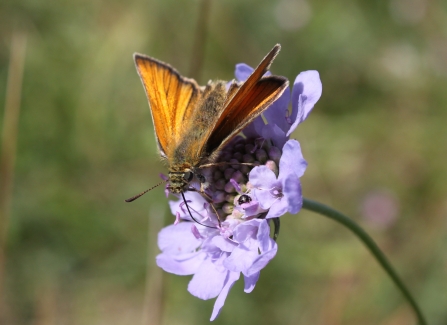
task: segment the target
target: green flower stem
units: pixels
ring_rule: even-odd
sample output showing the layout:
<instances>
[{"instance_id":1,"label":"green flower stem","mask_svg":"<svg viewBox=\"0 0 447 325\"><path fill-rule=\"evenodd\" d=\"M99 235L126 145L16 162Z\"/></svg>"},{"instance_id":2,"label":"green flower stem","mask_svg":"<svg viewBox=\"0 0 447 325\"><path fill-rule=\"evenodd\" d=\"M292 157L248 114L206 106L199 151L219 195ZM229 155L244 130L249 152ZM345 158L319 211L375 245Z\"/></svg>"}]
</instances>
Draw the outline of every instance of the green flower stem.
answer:
<instances>
[{"instance_id":1,"label":"green flower stem","mask_svg":"<svg viewBox=\"0 0 447 325\"><path fill-rule=\"evenodd\" d=\"M340 223L350 229L366 246L388 274L409 303L417 316L420 325L425 325L427 324L423 315L419 307L404 284L383 253L370 236L357 224L351 219L339 212L323 204L304 198L303 201L303 208L323 215Z\"/></svg>"}]
</instances>

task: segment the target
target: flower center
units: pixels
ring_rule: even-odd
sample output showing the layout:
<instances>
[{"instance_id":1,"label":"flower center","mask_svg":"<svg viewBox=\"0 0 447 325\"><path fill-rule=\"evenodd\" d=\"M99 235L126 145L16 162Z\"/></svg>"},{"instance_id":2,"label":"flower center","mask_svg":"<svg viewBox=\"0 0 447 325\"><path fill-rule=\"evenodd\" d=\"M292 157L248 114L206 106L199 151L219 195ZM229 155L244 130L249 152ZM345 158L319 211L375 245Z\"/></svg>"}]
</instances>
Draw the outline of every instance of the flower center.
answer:
<instances>
[{"instance_id":1,"label":"flower center","mask_svg":"<svg viewBox=\"0 0 447 325\"><path fill-rule=\"evenodd\" d=\"M207 195L212 198L212 204L217 212L221 222L226 220L230 216L237 219L244 218L248 212L240 209L235 209L235 205L239 206L247 203L251 203L252 199L249 195L249 189L247 186L249 173L256 166L264 165L270 161L278 158L281 154L281 149L275 147L270 141L263 138L245 138L238 136L227 146L222 151L219 156L215 161L215 165L202 173L206 176L206 181L210 184L206 191ZM276 197L282 197L281 189L276 191Z\"/></svg>"},{"instance_id":2,"label":"flower center","mask_svg":"<svg viewBox=\"0 0 447 325\"><path fill-rule=\"evenodd\" d=\"M272 187L274 188L270 189L270 193L273 197L278 198L279 198L279 199L283 197L283 193L281 188L277 187Z\"/></svg>"}]
</instances>

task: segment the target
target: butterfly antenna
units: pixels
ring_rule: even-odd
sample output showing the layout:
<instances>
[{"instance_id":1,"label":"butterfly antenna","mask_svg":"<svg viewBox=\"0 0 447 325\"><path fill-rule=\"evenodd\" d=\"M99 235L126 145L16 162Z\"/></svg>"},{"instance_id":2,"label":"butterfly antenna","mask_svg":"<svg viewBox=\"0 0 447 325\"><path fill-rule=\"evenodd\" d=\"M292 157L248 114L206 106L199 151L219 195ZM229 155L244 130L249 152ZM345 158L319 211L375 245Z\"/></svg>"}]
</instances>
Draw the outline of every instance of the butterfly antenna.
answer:
<instances>
[{"instance_id":1,"label":"butterfly antenna","mask_svg":"<svg viewBox=\"0 0 447 325\"><path fill-rule=\"evenodd\" d=\"M253 163L244 163L226 162L220 162L216 163L212 163L200 165L198 168L204 168L215 167L229 165L242 165L251 166L255 167L256 165Z\"/></svg>"},{"instance_id":2,"label":"butterfly antenna","mask_svg":"<svg viewBox=\"0 0 447 325\"><path fill-rule=\"evenodd\" d=\"M213 227L213 226L206 225L200 222L194 218L191 212L188 204L184 195L184 192L181 192L182 197L185 204L187 208L189 214L192 219L192 220L201 225L206 227L211 228L217 229L217 227Z\"/></svg>"},{"instance_id":3,"label":"butterfly antenna","mask_svg":"<svg viewBox=\"0 0 447 325\"><path fill-rule=\"evenodd\" d=\"M163 181L162 181L154 186L134 196L125 200L125 202L132 202L148 192L156 187L157 187L162 184L166 182L164 179Z\"/></svg>"}]
</instances>

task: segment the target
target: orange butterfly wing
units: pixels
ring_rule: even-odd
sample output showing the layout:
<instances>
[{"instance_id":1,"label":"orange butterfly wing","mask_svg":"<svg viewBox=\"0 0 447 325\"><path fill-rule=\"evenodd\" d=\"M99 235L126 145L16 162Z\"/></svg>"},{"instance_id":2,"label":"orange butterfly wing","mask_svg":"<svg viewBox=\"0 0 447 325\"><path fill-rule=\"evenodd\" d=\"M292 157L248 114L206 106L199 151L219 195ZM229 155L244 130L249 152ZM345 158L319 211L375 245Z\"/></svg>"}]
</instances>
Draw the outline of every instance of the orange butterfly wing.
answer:
<instances>
[{"instance_id":1,"label":"orange butterfly wing","mask_svg":"<svg viewBox=\"0 0 447 325\"><path fill-rule=\"evenodd\" d=\"M237 134L254 119L259 116L262 112L278 98L279 98L288 85L288 79L278 76L271 76L263 77L269 68L273 60L281 49L278 43L267 55L246 81L240 87L236 92L233 89L234 97L231 92L224 109L221 115L217 121L209 137L207 144L207 149L209 152L218 151L222 148Z\"/></svg>"},{"instance_id":2,"label":"orange butterfly wing","mask_svg":"<svg viewBox=\"0 0 447 325\"><path fill-rule=\"evenodd\" d=\"M143 84L149 102L157 140L162 157L169 159L172 155L173 151L184 136L184 130L189 129L184 125L189 122L196 106L201 97L202 92L195 80L183 77L173 68L169 65L156 59L136 53L134 57L137 70Z\"/></svg>"}]
</instances>

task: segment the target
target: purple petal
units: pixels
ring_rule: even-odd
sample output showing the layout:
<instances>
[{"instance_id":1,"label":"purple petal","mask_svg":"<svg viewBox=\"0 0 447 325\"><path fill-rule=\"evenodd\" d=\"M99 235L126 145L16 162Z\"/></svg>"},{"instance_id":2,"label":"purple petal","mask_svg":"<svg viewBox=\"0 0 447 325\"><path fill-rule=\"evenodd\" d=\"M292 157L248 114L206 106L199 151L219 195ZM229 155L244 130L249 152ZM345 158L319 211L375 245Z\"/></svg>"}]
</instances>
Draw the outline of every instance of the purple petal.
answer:
<instances>
[{"instance_id":1,"label":"purple petal","mask_svg":"<svg viewBox=\"0 0 447 325\"><path fill-rule=\"evenodd\" d=\"M260 206L258 201L254 200L248 203L243 203L242 205L238 206L236 206L236 210L237 209L245 214L245 217L249 217L254 216L260 213Z\"/></svg>"},{"instance_id":2,"label":"purple petal","mask_svg":"<svg viewBox=\"0 0 447 325\"><path fill-rule=\"evenodd\" d=\"M193 252L200 246L202 241L196 238L193 234L191 230L191 222L182 222L176 225L171 225L164 228L159 232L158 237L158 245L160 249L163 253L174 255L178 255Z\"/></svg>"},{"instance_id":3,"label":"purple petal","mask_svg":"<svg viewBox=\"0 0 447 325\"><path fill-rule=\"evenodd\" d=\"M279 164L279 175L278 179L284 178L288 173L293 172L297 177L301 177L304 173L307 167L307 163L303 157L300 146L299 141L292 139L287 141L283 148L283 152Z\"/></svg>"},{"instance_id":4,"label":"purple petal","mask_svg":"<svg viewBox=\"0 0 447 325\"><path fill-rule=\"evenodd\" d=\"M221 236L214 236L211 241L212 243L213 244L221 250L225 252L232 252L235 248L238 245L233 242Z\"/></svg>"},{"instance_id":5,"label":"purple petal","mask_svg":"<svg viewBox=\"0 0 447 325\"><path fill-rule=\"evenodd\" d=\"M210 321L213 321L219 314L223 306L227 296L231 288L234 284L239 278L241 273L237 272L229 272L223 288L222 289L217 299L216 299Z\"/></svg>"},{"instance_id":6,"label":"purple petal","mask_svg":"<svg viewBox=\"0 0 447 325\"><path fill-rule=\"evenodd\" d=\"M238 81L246 81L251 74L253 73L254 69L248 65L244 63L238 63L240 64L236 64L235 72L235 76Z\"/></svg>"},{"instance_id":7,"label":"purple petal","mask_svg":"<svg viewBox=\"0 0 447 325\"><path fill-rule=\"evenodd\" d=\"M251 74L253 73L254 69L250 66L244 63L238 63L240 64L236 64L235 73L236 79L239 81L246 81ZM264 74L264 76L268 76L272 74L270 73L272 72L268 71Z\"/></svg>"},{"instance_id":8,"label":"purple petal","mask_svg":"<svg viewBox=\"0 0 447 325\"><path fill-rule=\"evenodd\" d=\"M171 255L163 253L158 255L156 258L156 264L165 271L171 273L178 275L188 275L196 273L201 266L206 257L206 253L200 252L195 252L187 254L179 255Z\"/></svg>"},{"instance_id":9,"label":"purple petal","mask_svg":"<svg viewBox=\"0 0 447 325\"><path fill-rule=\"evenodd\" d=\"M193 295L201 299L205 300L217 297L222 290L226 278L229 271L222 271L216 267L212 261L209 258L203 261L203 262L196 272L191 280L188 285L188 291Z\"/></svg>"},{"instance_id":10,"label":"purple petal","mask_svg":"<svg viewBox=\"0 0 447 325\"><path fill-rule=\"evenodd\" d=\"M249 174L249 180L252 185L257 188L261 188L266 189L272 188L276 183L277 181L276 176L273 171L268 168L265 166L258 166L254 168L253 168Z\"/></svg>"},{"instance_id":11,"label":"purple petal","mask_svg":"<svg viewBox=\"0 0 447 325\"><path fill-rule=\"evenodd\" d=\"M244 291L245 293L249 293L252 292L260 276L260 271L249 276L245 276L244 274Z\"/></svg>"},{"instance_id":12,"label":"purple petal","mask_svg":"<svg viewBox=\"0 0 447 325\"><path fill-rule=\"evenodd\" d=\"M263 254L259 255L252 265L244 274L244 275L249 276L253 275L263 269L276 254L277 250L277 244L275 243L272 249L269 251Z\"/></svg>"},{"instance_id":13,"label":"purple petal","mask_svg":"<svg viewBox=\"0 0 447 325\"><path fill-rule=\"evenodd\" d=\"M203 238L198 229L196 226L196 225L193 224L191 227L191 231L195 238L199 240Z\"/></svg>"},{"instance_id":14,"label":"purple petal","mask_svg":"<svg viewBox=\"0 0 447 325\"><path fill-rule=\"evenodd\" d=\"M249 239L255 239L257 235L259 226L259 222L258 219L252 219L254 220L247 221L238 225L234 230L234 232L233 237L235 241L239 243L243 243Z\"/></svg>"},{"instance_id":15,"label":"purple petal","mask_svg":"<svg viewBox=\"0 0 447 325\"><path fill-rule=\"evenodd\" d=\"M256 138L261 136L262 135L262 131L265 126L264 120L263 120L262 116L259 116L256 118L249 124L244 128L243 133L247 138Z\"/></svg>"},{"instance_id":16,"label":"purple petal","mask_svg":"<svg viewBox=\"0 0 447 325\"><path fill-rule=\"evenodd\" d=\"M314 70L301 72L295 80L292 92L292 115L291 117L294 122L286 135L290 135L294 131L298 124L305 120L312 109L321 96L322 92L322 84L318 72Z\"/></svg>"},{"instance_id":17,"label":"purple petal","mask_svg":"<svg viewBox=\"0 0 447 325\"><path fill-rule=\"evenodd\" d=\"M270 237L270 228L269 223L268 221L264 219L265 220L259 220L261 221L259 225L257 236L257 239L259 243L260 252L263 253L272 249L272 245L274 242L274 240L272 244L272 241Z\"/></svg>"},{"instance_id":18,"label":"purple petal","mask_svg":"<svg viewBox=\"0 0 447 325\"><path fill-rule=\"evenodd\" d=\"M303 201L302 198L302 194L301 185L299 179L294 175L290 175L290 177L286 178L283 185L283 189L286 200L288 204L288 212L295 214L301 209Z\"/></svg>"},{"instance_id":19,"label":"purple petal","mask_svg":"<svg viewBox=\"0 0 447 325\"><path fill-rule=\"evenodd\" d=\"M279 199L276 199L274 203L271 206L268 213L267 212L266 219L267 219L279 217L285 214L288 210L288 201L283 198Z\"/></svg>"},{"instance_id":20,"label":"purple petal","mask_svg":"<svg viewBox=\"0 0 447 325\"><path fill-rule=\"evenodd\" d=\"M201 251L205 252L210 256L219 257L223 258L227 255L223 256L223 251L217 246L214 243L215 237L224 239L221 241L226 240L221 236L210 236L212 237L207 237L203 242L201 247ZM219 263L220 262L214 260L215 264Z\"/></svg>"},{"instance_id":21,"label":"purple petal","mask_svg":"<svg viewBox=\"0 0 447 325\"><path fill-rule=\"evenodd\" d=\"M289 130L286 135L289 136L297 127L303 120L304 108L304 97L300 93L295 100L292 96L292 113L290 117L291 125Z\"/></svg>"},{"instance_id":22,"label":"purple petal","mask_svg":"<svg viewBox=\"0 0 447 325\"><path fill-rule=\"evenodd\" d=\"M235 272L244 272L252 266L253 262L258 256L257 250L253 251L248 249L242 244L238 246L224 262L223 265L229 270Z\"/></svg>"},{"instance_id":23,"label":"purple petal","mask_svg":"<svg viewBox=\"0 0 447 325\"><path fill-rule=\"evenodd\" d=\"M285 133L280 127L275 124L268 124L263 128L262 133L262 137L265 139L270 139L276 147L281 148L282 148L288 139L288 138Z\"/></svg>"},{"instance_id":24,"label":"purple petal","mask_svg":"<svg viewBox=\"0 0 447 325\"><path fill-rule=\"evenodd\" d=\"M204 204L206 201L198 192L188 191L185 193L185 197L188 202L189 207L191 211L205 212L204 208ZM170 206L172 214L176 215L177 211L182 218L190 220L190 216L183 200L184 199L180 199L175 201L169 201Z\"/></svg>"},{"instance_id":25,"label":"purple petal","mask_svg":"<svg viewBox=\"0 0 447 325\"><path fill-rule=\"evenodd\" d=\"M285 132L289 131L290 125L287 120L287 118L290 100L291 100L290 87L288 86L284 91L282 95L274 102L271 105L263 114L269 124L275 124Z\"/></svg>"},{"instance_id":26,"label":"purple petal","mask_svg":"<svg viewBox=\"0 0 447 325\"><path fill-rule=\"evenodd\" d=\"M277 203L278 200L279 199L271 194L269 189L253 189L253 194L258 201L259 201L262 208L265 209L271 209L271 207Z\"/></svg>"},{"instance_id":27,"label":"purple petal","mask_svg":"<svg viewBox=\"0 0 447 325\"><path fill-rule=\"evenodd\" d=\"M242 194L242 190L240 186L234 178L231 178L230 181L231 185L232 184L236 191L237 192L240 194Z\"/></svg>"}]
</instances>

